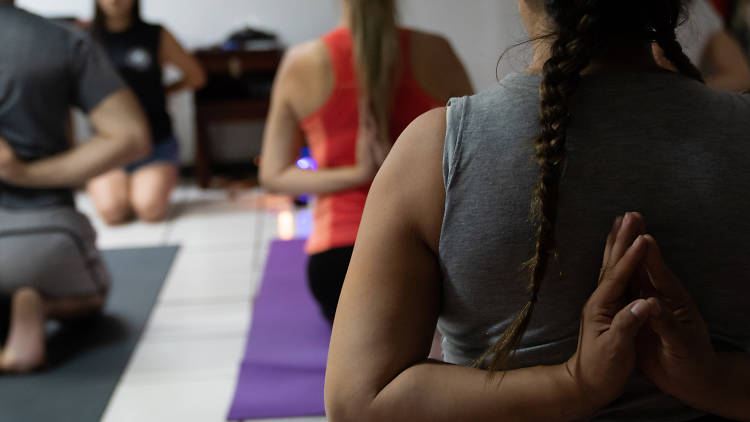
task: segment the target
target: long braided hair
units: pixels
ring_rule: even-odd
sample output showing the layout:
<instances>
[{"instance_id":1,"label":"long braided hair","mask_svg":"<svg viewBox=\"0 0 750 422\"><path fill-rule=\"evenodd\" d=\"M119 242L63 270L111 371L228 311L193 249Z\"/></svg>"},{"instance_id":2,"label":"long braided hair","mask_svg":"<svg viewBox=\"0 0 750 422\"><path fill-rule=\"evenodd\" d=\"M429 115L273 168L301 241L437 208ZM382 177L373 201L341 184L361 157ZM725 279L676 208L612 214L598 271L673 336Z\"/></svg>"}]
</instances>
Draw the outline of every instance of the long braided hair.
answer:
<instances>
[{"instance_id":1,"label":"long braided hair","mask_svg":"<svg viewBox=\"0 0 750 422\"><path fill-rule=\"evenodd\" d=\"M487 366L491 375L505 368L511 355L517 348L530 322L541 286L551 260L556 258L555 234L559 189L566 152L567 131L572 118L569 108L569 103L579 84L582 71L588 67L593 59L611 54L619 48L641 44L647 48L655 41L664 51L665 57L685 76L702 81L701 74L684 53L675 33L685 9L686 0L544 0L544 6L554 30L546 37L555 39L551 47L551 56L543 67L543 80L540 87L540 130L535 139L535 160L539 167L538 177L531 201L531 215L537 226L534 254L524 266L529 275L528 288L529 300L498 341L485 352L475 364L479 367Z\"/></svg>"}]
</instances>

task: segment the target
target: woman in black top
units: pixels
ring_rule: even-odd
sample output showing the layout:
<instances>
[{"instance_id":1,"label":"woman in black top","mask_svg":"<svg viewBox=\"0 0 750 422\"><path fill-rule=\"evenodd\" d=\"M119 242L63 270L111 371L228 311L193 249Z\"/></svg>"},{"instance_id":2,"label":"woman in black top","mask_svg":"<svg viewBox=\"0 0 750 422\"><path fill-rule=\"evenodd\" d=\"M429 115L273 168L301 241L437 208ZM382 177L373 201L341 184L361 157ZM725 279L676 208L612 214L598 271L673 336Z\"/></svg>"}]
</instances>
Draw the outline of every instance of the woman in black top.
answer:
<instances>
[{"instance_id":1,"label":"woman in black top","mask_svg":"<svg viewBox=\"0 0 750 422\"><path fill-rule=\"evenodd\" d=\"M205 74L198 62L182 48L170 32L160 26L147 23L140 18L139 0L96 0L95 16L91 29L93 36L102 46L120 74L135 93L149 121L153 146L152 154L143 160L100 176L88 184L88 190L98 211L106 223L112 225L124 223L135 214L139 219L151 222L162 220L168 212L171 192L177 183L178 157L178 143L173 133L171 121L166 109L166 95L184 89L196 89L205 85ZM163 85L162 67L167 64L175 65L182 73L183 79L168 86Z\"/></svg>"}]
</instances>

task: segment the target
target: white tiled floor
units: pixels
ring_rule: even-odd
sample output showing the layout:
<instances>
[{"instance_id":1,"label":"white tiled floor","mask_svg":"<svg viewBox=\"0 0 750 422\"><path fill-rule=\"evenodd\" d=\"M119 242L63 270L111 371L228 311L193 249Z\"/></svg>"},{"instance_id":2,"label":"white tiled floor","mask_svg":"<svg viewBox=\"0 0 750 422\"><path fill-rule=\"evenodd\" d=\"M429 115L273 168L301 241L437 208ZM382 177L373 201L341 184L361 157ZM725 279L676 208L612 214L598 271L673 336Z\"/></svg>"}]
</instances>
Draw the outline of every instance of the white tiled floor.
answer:
<instances>
[{"instance_id":1,"label":"white tiled floor","mask_svg":"<svg viewBox=\"0 0 750 422\"><path fill-rule=\"evenodd\" d=\"M90 217L99 234L99 245L102 249L175 245L181 246L143 335L114 393L103 418L104 422L195 421L224 421L230 406L251 316L252 298L256 292L270 240L279 236L303 236L310 232L310 214L305 211L292 211L285 201L264 196L258 191L248 191L232 199L225 191L213 190L204 191L192 186L182 186L175 192L173 212L167 222L159 224L136 223L116 228L106 227L95 214L90 199L82 193L77 199L79 209ZM321 422L326 418L305 418L293 420L301 422Z\"/></svg>"}]
</instances>

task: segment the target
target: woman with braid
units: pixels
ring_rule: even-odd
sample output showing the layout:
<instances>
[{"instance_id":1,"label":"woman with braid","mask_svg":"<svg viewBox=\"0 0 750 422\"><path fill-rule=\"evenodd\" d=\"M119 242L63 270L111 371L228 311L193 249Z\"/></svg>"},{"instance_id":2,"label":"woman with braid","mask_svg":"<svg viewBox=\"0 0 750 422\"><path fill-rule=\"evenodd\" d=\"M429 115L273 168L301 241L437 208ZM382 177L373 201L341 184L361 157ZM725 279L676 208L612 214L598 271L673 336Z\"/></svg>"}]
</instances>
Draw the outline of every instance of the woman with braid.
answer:
<instances>
[{"instance_id":1,"label":"woman with braid","mask_svg":"<svg viewBox=\"0 0 750 422\"><path fill-rule=\"evenodd\" d=\"M312 234L307 244L309 285L326 319L333 321L341 289L352 252L370 183L393 143L409 123L424 112L442 105L453 96L470 94L472 89L464 68L445 38L398 27L395 0L341 0L342 13L339 26L321 38L293 48L285 57L276 80L264 139L260 177L262 185L269 191L297 195L305 193L317 195ZM295 165L302 138L307 141L319 167L315 172L303 171Z\"/></svg>"},{"instance_id":2,"label":"woman with braid","mask_svg":"<svg viewBox=\"0 0 750 422\"><path fill-rule=\"evenodd\" d=\"M749 167L750 97L708 89L675 38L687 2L676 0L518 0L519 9L536 51L528 71L508 76L493 89L474 96L450 100L449 107L424 114L405 130L372 185L334 324L326 382L326 405L330 421L556 421L579 420L624 421L690 421L716 417L750 421L750 315L750 264L745 243L750 231ZM444 363L427 360L435 322L443 336ZM666 72L657 65L650 51L656 42L679 73Z\"/></svg>"}]
</instances>

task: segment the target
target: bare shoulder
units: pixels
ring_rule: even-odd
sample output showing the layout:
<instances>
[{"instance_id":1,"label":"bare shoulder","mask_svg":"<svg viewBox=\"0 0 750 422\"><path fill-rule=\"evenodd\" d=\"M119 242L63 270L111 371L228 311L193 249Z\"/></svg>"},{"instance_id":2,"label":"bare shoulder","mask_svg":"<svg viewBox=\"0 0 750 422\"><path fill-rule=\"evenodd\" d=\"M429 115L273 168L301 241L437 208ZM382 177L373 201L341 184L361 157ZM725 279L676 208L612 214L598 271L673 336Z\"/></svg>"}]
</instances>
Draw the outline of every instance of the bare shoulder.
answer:
<instances>
[{"instance_id":1,"label":"bare shoulder","mask_svg":"<svg viewBox=\"0 0 750 422\"><path fill-rule=\"evenodd\" d=\"M299 44L292 47L285 52L282 62L282 68L295 69L305 71L313 70L314 67L324 64L327 54L325 46L321 39L316 39Z\"/></svg>"},{"instance_id":2,"label":"bare shoulder","mask_svg":"<svg viewBox=\"0 0 750 422\"><path fill-rule=\"evenodd\" d=\"M426 149L440 149L440 154L442 154L442 145L445 137L446 127L446 107L439 107L426 112L415 119L404 131L397 141L395 147L402 148L409 150L415 149L419 150Z\"/></svg>"},{"instance_id":3,"label":"bare shoulder","mask_svg":"<svg viewBox=\"0 0 750 422\"><path fill-rule=\"evenodd\" d=\"M159 53L163 61L168 61L184 50L172 32L164 26L160 25L158 28L160 32L159 41Z\"/></svg>"},{"instance_id":4,"label":"bare shoulder","mask_svg":"<svg viewBox=\"0 0 750 422\"><path fill-rule=\"evenodd\" d=\"M374 182L372 192L377 195L381 194L401 203L405 217L432 250L437 251L445 200L445 193L442 175L442 160L446 129L446 109L441 107L427 112L416 119L407 127L395 144Z\"/></svg>"},{"instance_id":5,"label":"bare shoulder","mask_svg":"<svg viewBox=\"0 0 750 422\"><path fill-rule=\"evenodd\" d=\"M412 29L410 33L411 42L415 49L425 49L431 52L444 53L447 49L452 49L450 41L446 38L438 34Z\"/></svg>"},{"instance_id":6,"label":"bare shoulder","mask_svg":"<svg viewBox=\"0 0 750 422\"><path fill-rule=\"evenodd\" d=\"M465 69L449 40L440 35L426 32L413 30L410 35L412 64L413 71L416 78L427 93L442 101L446 101L450 98L473 94L473 89ZM434 69L442 69L435 73Z\"/></svg>"},{"instance_id":7,"label":"bare shoulder","mask_svg":"<svg viewBox=\"0 0 750 422\"><path fill-rule=\"evenodd\" d=\"M319 39L299 44L289 49L284 55L277 74L275 93L287 97L295 110L298 117L303 118L313 112L323 104L332 91L333 83L333 75L331 62L325 44Z\"/></svg>"},{"instance_id":8,"label":"bare shoulder","mask_svg":"<svg viewBox=\"0 0 750 422\"><path fill-rule=\"evenodd\" d=\"M160 29L161 37L162 39L166 39L170 41L176 41L176 39L172 32L165 26L163 25L159 25L158 28Z\"/></svg>"}]
</instances>

